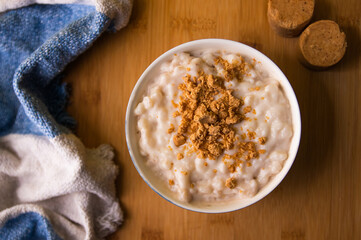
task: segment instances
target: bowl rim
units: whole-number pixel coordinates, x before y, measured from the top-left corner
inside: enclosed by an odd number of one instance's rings
[[[138,79],[129,98],[126,111],[125,124],[125,131],[127,147],[134,166],[141,177],[151,189],[164,199],[173,204],[184,209],[196,212],[205,213],[225,213],[239,210],[254,204],[269,195],[283,180],[289,171],[293,164],[297,155],[301,138],[301,127],[302,129],[300,109],[296,95],[288,79],[283,72],[273,61],[260,51],[243,43],[227,39],[209,38],[204,39],[194,40],[179,45],[168,50],[155,59],[146,69]],[[274,176],[280,175],[283,170],[283,175],[279,177],[278,181],[271,180],[264,188],[269,184],[273,182],[273,186],[269,190],[264,192],[261,194],[257,193],[254,197],[250,198],[252,200],[241,206],[233,209],[223,210],[215,210],[205,209],[195,206],[189,207],[176,202],[175,202],[167,196],[163,194],[148,180],[143,171],[138,164],[133,151],[133,147],[131,143],[130,129],[129,125],[131,112],[131,107],[134,101],[136,101],[135,97],[139,89],[146,77],[158,63],[187,47],[194,45],[200,44],[203,43],[208,43],[218,45],[235,44],[262,57],[262,61],[268,61],[269,63],[279,75],[279,77],[284,78],[283,82],[280,83],[285,93],[288,92],[286,97],[288,100],[291,107],[293,128],[293,135],[290,150],[291,150],[293,140],[295,147],[293,152],[289,152],[289,155],[284,164],[281,171]],[[293,98],[291,103],[290,97]]]

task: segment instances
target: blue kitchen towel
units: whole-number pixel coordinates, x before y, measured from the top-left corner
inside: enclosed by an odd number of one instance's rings
[[[95,149],[86,149],[82,143],[69,129],[74,125],[74,120],[64,111],[68,95],[65,84],[61,82],[61,73],[68,64],[88,48],[106,29],[117,30],[125,26],[128,22],[132,6],[132,0],[0,0],[0,239],[101,239],[116,230],[123,220],[123,215],[117,199],[114,183],[118,170],[112,160],[114,155],[110,145],[102,145]]]

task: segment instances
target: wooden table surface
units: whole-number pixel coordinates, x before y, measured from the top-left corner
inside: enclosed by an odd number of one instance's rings
[[[136,239],[343,239],[361,239],[361,70],[360,66],[361,10],[361,0],[316,0],[315,19],[331,19],[338,22],[347,35],[348,47],[344,59],[334,67],[325,71],[312,71],[302,66],[296,58],[297,38],[283,38],[275,34],[269,27],[266,16],[267,4],[265,0],[172,0],[135,0],[133,14],[128,26],[116,33],[106,33],[84,54],[68,67],[66,81],[72,83],[73,89],[69,110],[78,122],[77,134],[88,147],[95,147],[102,143],[110,143],[116,148],[116,161],[121,170],[116,184],[121,204],[125,212],[125,222],[109,239],[115,240]],[[223,214],[203,214],[184,210],[164,200],[149,188],[139,175],[133,165],[126,146],[124,124],[127,103],[133,87],[146,67],[161,54],[173,47],[185,42],[204,38],[223,38],[243,42],[263,52],[281,68],[293,86],[299,102],[302,118],[302,140],[296,160],[289,173],[275,191],[259,202],[242,210]]]

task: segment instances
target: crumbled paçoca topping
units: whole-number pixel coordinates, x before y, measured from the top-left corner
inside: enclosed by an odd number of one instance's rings
[[[178,86],[182,93],[178,103],[173,105],[178,109],[173,115],[173,117],[181,116],[181,122],[173,139],[175,146],[179,147],[186,143],[190,138],[188,149],[196,153],[201,158],[216,159],[223,154],[225,150],[234,149],[236,146],[237,152],[232,155],[225,154],[222,160],[227,166],[230,172],[235,172],[237,167],[244,161],[248,161],[252,159],[258,158],[259,154],[265,153],[264,149],[257,151],[256,147],[256,143],[252,141],[256,136],[254,132],[248,131],[246,135],[236,145],[236,129],[232,126],[246,119],[245,114],[253,112],[255,114],[254,109],[250,106],[243,107],[244,103],[242,99],[236,97],[232,94],[233,89],[225,86],[225,83],[235,78],[239,81],[242,81],[243,77],[252,66],[242,61],[241,63],[237,61],[230,63],[220,57],[215,59],[215,64],[220,64],[224,70],[224,77],[199,72],[197,76],[192,76],[188,74],[183,78],[183,83]],[[234,188],[236,183],[232,180],[228,179],[226,183],[226,187]],[[266,141],[265,137],[258,139],[259,144],[263,145]],[[173,124],[167,132],[171,133],[176,130]],[[250,141],[245,140],[247,135]],[[178,157],[178,159],[182,159],[183,155]],[[247,166],[251,166],[250,162]],[[226,161],[231,159],[233,161]]]

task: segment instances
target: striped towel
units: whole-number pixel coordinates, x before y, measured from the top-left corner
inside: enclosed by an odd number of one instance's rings
[[[114,154],[110,145],[102,145],[95,149],[87,149],[70,129],[74,126],[74,121],[65,111],[68,96],[66,85],[61,82],[61,73],[66,65],[87,49],[105,30],[118,30],[128,23],[133,0],[0,0],[0,217],[0,239],[100,239],[115,231],[122,221],[123,217],[116,195],[114,181],[118,172],[116,165],[112,161]]]

